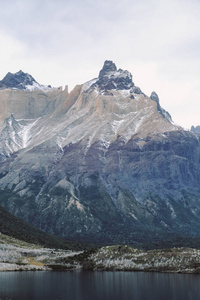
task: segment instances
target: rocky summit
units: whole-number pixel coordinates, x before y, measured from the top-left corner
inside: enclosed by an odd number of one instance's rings
[[[101,244],[123,243],[136,244],[144,242],[157,242],[176,237],[200,237],[200,146],[199,135],[193,132],[185,131],[173,122],[170,115],[161,107],[158,95],[154,92],[148,97],[133,83],[131,73],[117,68],[112,61],[106,61],[97,78],[77,86],[69,93],[67,89],[36,86],[32,89],[12,87],[7,83],[0,90],[0,205],[18,217],[44,231],[72,239]]]
[[[115,64],[111,61],[105,61],[104,65],[101,71],[100,71],[98,80],[92,85],[98,87],[102,90],[106,92],[109,90],[115,89],[120,90],[128,90],[133,87],[134,87],[134,83],[132,81],[132,76],[130,72],[122,70],[122,69],[117,70],[117,68]],[[139,93],[142,92],[138,88]]]
[[[43,87],[43,88],[46,86],[41,86],[31,75],[20,70],[19,72],[15,73],[14,74],[9,72],[0,82],[0,89],[2,89],[9,88],[22,90],[27,89],[31,89]]]

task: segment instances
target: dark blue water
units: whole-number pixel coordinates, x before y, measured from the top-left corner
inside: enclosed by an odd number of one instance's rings
[[[87,300],[200,300],[200,275],[167,274],[157,273],[129,272],[86,272],[82,271],[67,272],[0,272],[0,300]]]

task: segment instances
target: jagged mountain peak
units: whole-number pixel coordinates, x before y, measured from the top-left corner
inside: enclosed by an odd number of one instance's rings
[[[157,109],[160,114],[169,121],[171,122],[172,120],[172,118],[170,114],[160,106],[160,101],[158,96],[156,92],[154,91],[153,91],[150,96],[150,99],[156,102],[157,104]]]
[[[150,98],[158,103],[159,103],[159,99],[158,94],[154,91],[153,91],[150,96]]]
[[[0,87],[14,88],[21,89],[25,89],[27,85],[39,84],[36,81],[30,74],[26,73],[25,73],[21,70],[15,73],[12,73],[8,72],[4,78],[0,82]]]
[[[106,60],[104,63],[103,67],[100,71],[99,76],[99,78],[105,77],[103,76],[108,75],[108,73],[112,72],[116,72],[117,71],[117,67],[116,67],[115,63],[112,63],[114,62],[110,60]]]
[[[132,76],[130,72],[126,70],[118,69],[117,71],[117,68],[115,64],[110,60],[106,60],[104,63],[103,68],[100,70],[98,79],[97,80],[92,86],[93,87],[98,87],[100,90],[105,91],[116,89],[117,90],[128,90],[134,87],[134,84],[132,80]]]
[[[0,88],[8,88],[22,90],[32,90],[37,89],[50,88],[50,86],[47,87],[47,86],[40,85],[30,74],[26,73],[25,73],[21,70],[15,73],[8,72],[4,78],[0,81]]]
[[[191,126],[191,132],[192,132],[196,134],[200,135],[200,127],[198,124],[195,128],[195,126]]]

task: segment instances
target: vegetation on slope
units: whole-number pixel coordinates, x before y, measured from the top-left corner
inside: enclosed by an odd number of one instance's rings
[[[43,232],[33,227],[27,223],[21,220],[10,213],[0,206],[0,233],[7,235],[20,240],[24,241],[28,243],[39,245],[45,247],[54,248],[67,249],[71,250],[76,249],[81,249],[85,248],[82,244],[60,238]]]

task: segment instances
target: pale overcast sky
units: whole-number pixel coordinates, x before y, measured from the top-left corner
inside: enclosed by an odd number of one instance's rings
[[[5,0],[0,1],[1,6],[0,13],[0,80],[9,72],[15,73],[21,69],[30,74],[41,84],[50,84],[54,86],[63,86],[68,84],[70,91],[77,84],[83,83],[97,76],[106,59],[112,60],[119,68],[126,69],[132,73],[134,83],[141,88],[145,94],[150,95],[152,91],[156,91],[160,99],[161,106],[171,114],[174,121],[185,128],[189,128],[193,125],[200,125],[200,5],[200,0],[120,0],[95,1],[89,0]]]

